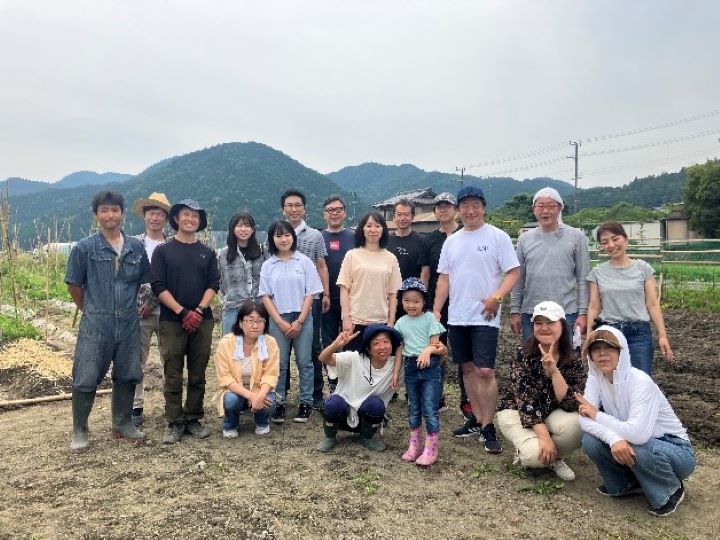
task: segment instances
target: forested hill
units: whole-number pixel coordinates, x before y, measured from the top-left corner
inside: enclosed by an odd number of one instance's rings
[[[47,182],[31,180],[22,178],[12,177],[0,182],[0,191],[4,194],[9,183],[9,192],[11,197],[25,195],[39,192],[51,189],[62,189],[90,185],[99,185],[117,182],[121,182],[131,178],[132,175],[112,172],[100,173],[89,171],[79,171],[70,174],[55,182]]]
[[[280,215],[280,194],[288,188],[298,188],[308,196],[309,223],[321,225],[321,204],[325,197],[339,191],[346,196],[329,178],[308,168],[286,155],[263,144],[250,143],[227,143],[162,161],[124,182],[106,184],[103,188],[117,190],[125,195],[128,215],[125,230],[131,233],[141,232],[142,221],[132,215],[131,207],[134,200],[155,191],[164,192],[172,202],[189,197],[198,200],[207,210],[214,230],[225,230],[230,216],[240,209],[250,210],[257,219],[259,227],[266,228],[270,221]],[[44,241],[48,227],[59,230],[62,238],[77,239],[87,234],[92,224],[91,199],[99,186],[82,186],[77,188],[52,190],[12,198],[13,220],[19,227],[19,237],[24,246],[35,243],[38,236]]]
[[[621,187],[598,187],[579,190],[579,208],[610,207],[621,202],[627,202],[632,204],[649,208],[659,207],[668,203],[680,202],[686,181],[686,169],[677,172],[661,174],[657,176],[650,176],[642,178],[637,178],[628,184]]]
[[[44,182],[15,177],[12,177],[0,182],[0,192],[4,197],[7,192],[12,197],[25,195],[49,189],[51,184]]]
[[[427,172],[413,165],[407,164],[397,166],[374,163],[365,163],[360,165],[347,167],[327,175],[346,191],[354,191],[375,203],[390,197],[399,192],[419,188],[430,187],[437,193],[445,191],[456,193],[461,186],[460,175],[438,172]],[[534,192],[546,186],[554,187],[564,196],[568,196],[573,190],[572,185],[559,180],[548,178],[537,178],[520,181],[510,178],[482,178],[470,175],[464,175],[464,183],[480,186],[485,193],[489,208],[498,207],[518,193]]]

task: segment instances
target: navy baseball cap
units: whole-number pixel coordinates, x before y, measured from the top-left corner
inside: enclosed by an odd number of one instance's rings
[[[458,191],[456,199],[458,206],[464,199],[472,197],[479,198],[484,205],[486,205],[486,200],[484,196],[483,192],[479,187],[473,186],[465,186]]]

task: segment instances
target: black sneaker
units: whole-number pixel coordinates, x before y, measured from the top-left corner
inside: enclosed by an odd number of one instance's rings
[[[482,428],[482,438],[486,452],[495,454],[497,453],[501,453],[503,448],[502,445],[502,441],[498,437],[495,429],[494,424],[491,423]]]
[[[191,420],[186,423],[185,428],[185,433],[189,434],[196,438],[200,439],[204,439],[209,437],[211,433],[208,428],[201,424],[199,420]]]
[[[620,494],[616,495],[611,495],[604,484],[597,487],[597,490],[601,495],[609,497],[622,498],[637,495],[643,494],[642,488],[638,482],[634,480],[630,482],[626,491]]]
[[[684,487],[682,481],[680,486],[670,497],[667,503],[658,509],[652,508],[649,509],[650,514],[660,517],[664,517],[674,513],[678,506],[684,499]]]
[[[319,411],[323,411],[324,409],[325,404],[324,400],[322,398],[318,399],[314,399],[313,402],[312,408],[315,410]]]
[[[454,437],[463,438],[471,437],[476,436],[482,436],[482,429],[480,425],[473,418],[466,421],[464,425],[460,427],[453,430]]]
[[[185,427],[183,423],[175,423],[169,425],[163,439],[163,444],[173,444],[178,443],[181,439],[185,431]]]
[[[271,418],[271,422],[275,424],[283,424],[285,421],[285,404],[277,404],[274,412]]]
[[[308,404],[300,404],[296,415],[293,420],[294,422],[299,423],[307,423],[309,418],[312,413],[312,406]]]

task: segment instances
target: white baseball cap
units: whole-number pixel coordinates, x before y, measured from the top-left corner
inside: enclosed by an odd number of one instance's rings
[[[531,320],[534,321],[536,317],[541,316],[546,318],[552,322],[558,321],[565,318],[565,311],[560,305],[552,301],[543,301],[535,306]]]

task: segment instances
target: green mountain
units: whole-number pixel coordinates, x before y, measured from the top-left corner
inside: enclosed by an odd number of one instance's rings
[[[54,188],[70,188],[88,185],[100,185],[125,181],[133,176],[129,174],[117,173],[113,172],[99,173],[91,171],[80,171],[69,174],[51,185]]]
[[[635,179],[631,182],[621,187],[597,187],[579,190],[578,201],[579,208],[611,207],[620,202],[627,202],[632,204],[649,208],[655,208],[668,203],[681,202],[683,191],[686,181],[686,170],[682,168],[679,172],[671,173],[664,173],[657,176],[651,176]]]
[[[360,165],[347,167],[327,175],[344,190],[358,193],[360,197],[368,199],[373,203],[379,202],[400,192],[418,188],[430,187],[437,193],[447,191],[455,193],[461,188],[460,175],[438,172],[427,172],[413,165],[407,164],[397,166],[374,163],[365,163]],[[569,196],[573,189],[571,185],[559,180],[548,178],[536,178],[519,181],[511,178],[483,178],[465,174],[463,184],[479,186],[485,194],[490,209],[499,207],[518,193],[534,192],[544,187],[553,187],[559,191],[563,197]]]
[[[316,226],[323,225],[321,204],[324,198],[335,192],[350,197],[327,177],[304,166],[288,156],[263,144],[250,142],[246,143],[227,143],[169,159],[154,165],[126,181],[103,185],[103,189],[117,190],[126,197],[127,220],[125,230],[134,234],[142,231],[142,221],[132,214],[132,201],[156,191],[165,193],[172,203],[187,197],[195,199],[206,208],[213,230],[225,232],[230,216],[236,211],[249,210],[255,217],[259,227],[264,230],[272,220],[280,216],[280,196],[286,189],[297,188],[306,194],[308,201],[308,223]],[[60,189],[11,198],[12,221],[18,225],[20,242],[26,247],[46,238],[48,228],[59,231],[60,238],[76,240],[87,234],[92,224],[91,199],[99,186],[83,186],[69,189]]]
[[[44,182],[31,180],[15,177],[11,177],[3,181],[0,181],[0,192],[4,198],[6,192],[9,192],[10,197],[25,195],[39,192],[50,188],[51,184]]]

